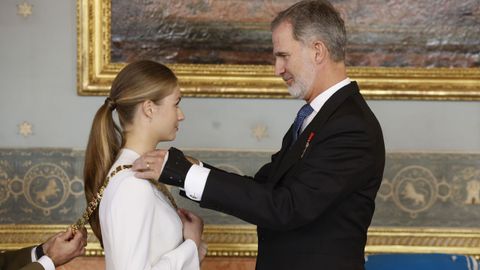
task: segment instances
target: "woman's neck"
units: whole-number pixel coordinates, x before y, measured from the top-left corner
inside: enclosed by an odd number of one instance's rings
[[[125,143],[124,147],[132,150],[141,155],[142,155],[148,152],[155,150],[156,146],[157,146],[158,142],[147,137],[146,132],[142,132],[144,133],[135,134],[129,133],[125,134]]]

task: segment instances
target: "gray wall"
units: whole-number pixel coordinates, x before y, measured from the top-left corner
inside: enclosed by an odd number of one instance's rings
[[[81,97],[76,95],[76,2],[72,0],[27,0],[34,5],[32,17],[24,18],[16,14],[16,5],[24,1],[16,0],[0,0],[0,147],[62,147],[84,149],[92,118],[96,110],[104,100],[104,97]],[[185,148],[272,149],[278,148],[284,132],[291,123],[302,102],[294,100],[211,99],[185,98],[181,105],[186,115],[186,120],[182,123],[177,140],[172,144]],[[480,148],[480,104],[475,102],[368,101],[382,125],[388,151],[459,151],[478,152]],[[252,136],[251,128],[257,124],[265,124],[268,128],[268,137],[259,141]],[[24,137],[18,133],[18,125],[24,121],[33,124],[33,136]]]

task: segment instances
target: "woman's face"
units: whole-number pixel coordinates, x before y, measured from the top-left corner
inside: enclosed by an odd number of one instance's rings
[[[158,132],[159,141],[170,141],[175,139],[178,129],[180,121],[184,120],[184,115],[179,106],[181,95],[178,85],[172,93],[161,100],[158,105],[155,105],[154,115],[153,119],[155,128]]]

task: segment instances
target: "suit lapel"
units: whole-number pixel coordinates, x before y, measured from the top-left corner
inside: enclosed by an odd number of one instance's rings
[[[289,146],[292,139],[291,132],[291,127],[285,136],[282,145],[282,150],[281,154],[275,163],[274,168],[272,171],[271,181],[276,182],[300,159],[305,148],[309,136],[311,132],[317,132],[326,123],[330,116],[348,97],[360,91],[355,81],[350,83],[339,90],[327,100],[327,101],[311,122],[300,135],[297,140],[289,150]]]
[[[270,170],[269,179],[273,179],[283,158],[290,147],[292,139],[292,134],[293,124],[292,124],[284,136],[282,142],[282,146],[280,152],[274,162],[272,166],[272,169]]]

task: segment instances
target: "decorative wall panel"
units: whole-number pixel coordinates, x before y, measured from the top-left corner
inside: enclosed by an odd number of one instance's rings
[[[383,181],[376,200],[376,210],[369,234],[367,252],[444,252],[480,255],[480,154],[460,153],[388,153]],[[9,249],[41,241],[51,233],[65,227],[78,218],[85,206],[82,177],[83,151],[67,149],[0,149],[0,244],[0,249]],[[206,223],[205,238],[209,244],[209,256],[256,256],[256,240],[255,227],[233,217],[213,211],[199,208],[197,204],[176,195],[180,206],[193,210],[203,217]],[[196,157],[207,163],[238,174],[253,175],[259,168],[270,159],[271,152],[260,151],[206,150],[187,150],[186,153]],[[92,233],[89,238],[89,255],[102,255],[101,250]]]

